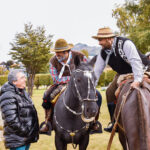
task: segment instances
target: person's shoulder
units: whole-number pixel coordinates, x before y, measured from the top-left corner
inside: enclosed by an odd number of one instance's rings
[[[15,91],[15,87],[11,84],[8,82],[6,82],[1,88],[1,95],[5,94],[6,92],[6,96],[8,93],[14,93]]]
[[[129,47],[127,48],[134,47],[135,47],[135,44],[129,39],[127,39],[124,43],[124,47]]]
[[[7,91],[0,96],[0,101],[1,107],[3,105],[7,105],[8,103],[8,105],[16,102],[17,101],[16,97],[17,98],[16,94],[14,92],[10,91]]]
[[[55,55],[51,57],[50,62],[51,63],[53,63],[56,59],[56,55]]]

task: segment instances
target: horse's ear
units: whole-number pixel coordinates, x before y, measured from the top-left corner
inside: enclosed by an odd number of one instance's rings
[[[93,68],[97,58],[97,55],[95,56],[90,60],[89,65],[93,66]]]
[[[78,67],[80,64],[80,60],[79,56],[75,56],[74,61],[75,66]]]

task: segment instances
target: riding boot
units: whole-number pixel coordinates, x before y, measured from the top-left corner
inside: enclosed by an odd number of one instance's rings
[[[102,133],[102,126],[100,122],[98,120],[100,111],[100,107],[98,110],[98,111],[97,115],[96,115],[94,123],[92,123],[91,131],[90,134],[101,133]]]
[[[41,123],[40,128],[40,134],[44,134],[51,135],[52,125],[51,124],[52,112],[52,108],[48,109],[45,109],[45,121]]]
[[[114,117],[114,113],[116,105],[116,104],[113,103],[115,102],[110,102],[112,103],[108,103],[108,106],[107,104],[110,116],[111,122],[109,123],[107,128],[104,128],[105,131],[110,132],[112,131],[114,124],[115,120]]]

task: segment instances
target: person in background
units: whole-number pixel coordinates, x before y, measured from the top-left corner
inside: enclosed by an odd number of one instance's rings
[[[31,99],[27,93],[25,89],[26,83],[26,78],[24,73],[20,70],[16,69],[11,71],[8,76],[8,82],[7,82],[3,85],[1,89],[0,102],[0,108],[2,113],[2,117],[4,121],[4,131],[5,147],[11,150],[29,150],[30,144],[37,141],[39,137],[39,126],[38,121],[37,112]]]
[[[145,54],[149,61],[149,63],[147,67],[147,71],[150,72],[150,52],[148,52]]]
[[[70,80],[70,75],[74,68],[74,59],[77,55],[82,61],[86,62],[87,60],[86,56],[85,56],[80,52],[71,50],[72,47],[73,49],[73,45],[67,43],[66,40],[62,39],[58,39],[55,44],[55,48],[51,51],[55,52],[55,54],[50,60],[50,74],[53,80],[53,84],[44,94],[43,100],[43,104],[42,105],[45,111],[45,124],[42,123],[40,127],[40,133],[42,134],[46,134],[50,135],[51,133],[52,127],[51,122],[52,124],[53,105],[51,102],[55,97]],[[97,122],[93,125],[93,129],[98,131],[99,133],[100,123],[96,121]],[[101,96],[99,92],[97,91],[98,98],[98,102],[97,102],[100,109],[101,101]],[[98,120],[99,111],[96,119]]]
[[[146,55],[150,61],[150,52],[147,52]]]
[[[106,91],[107,104],[111,120],[107,128],[104,128],[105,131],[110,132],[111,132],[114,124],[114,120],[113,116],[116,104],[115,103],[116,99],[115,94],[115,92],[117,88],[117,80],[119,76],[119,75],[131,73],[133,72],[134,78],[134,80],[132,84],[131,83],[131,88],[134,88],[139,86],[143,79],[144,70],[143,68],[144,64],[146,66],[148,62],[146,57],[137,50],[136,47],[133,42],[129,39],[125,37],[117,36],[113,32],[109,27],[99,28],[97,35],[92,37],[98,41],[102,48],[99,53],[96,61],[94,70],[97,78],[97,83],[99,79],[99,78],[107,64],[115,71],[117,72],[117,74],[112,82],[108,87]]]

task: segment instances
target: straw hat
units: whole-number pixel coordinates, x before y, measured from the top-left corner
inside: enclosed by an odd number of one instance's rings
[[[116,36],[113,32],[109,27],[103,27],[105,28],[100,28],[98,31],[97,36],[93,36],[91,37],[98,40],[99,39],[107,38],[114,37]]]
[[[146,52],[148,53],[144,54],[148,57],[150,56],[150,52]]]
[[[53,49],[51,49],[51,51],[58,52],[66,51],[71,49],[72,47],[73,49],[73,45],[71,44],[69,44],[65,41],[67,40],[62,39],[58,39],[55,44],[55,48]]]

